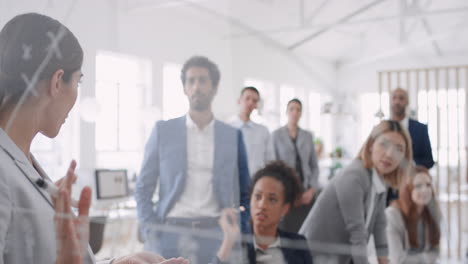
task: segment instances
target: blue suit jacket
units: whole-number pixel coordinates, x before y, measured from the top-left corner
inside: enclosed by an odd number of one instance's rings
[[[412,140],[413,156],[414,161],[417,165],[421,165],[429,169],[434,165],[434,162],[432,154],[432,150],[430,141],[428,133],[428,126],[412,119],[409,119],[409,125],[408,129]]]
[[[187,175],[187,137],[186,118],[184,116],[179,118],[157,122],[145,147],[145,154],[140,174],[137,180],[135,195],[139,221],[144,227],[154,223],[162,223],[181,195],[184,189]],[[240,131],[222,122],[215,120],[214,125],[214,145],[213,184],[214,192],[220,208],[224,208],[241,205],[248,209],[249,206],[249,192],[250,178],[247,164],[246,153],[242,135]],[[241,227],[246,230],[249,219],[249,209],[241,214]],[[159,185],[159,200],[155,205],[152,200],[157,185]]]

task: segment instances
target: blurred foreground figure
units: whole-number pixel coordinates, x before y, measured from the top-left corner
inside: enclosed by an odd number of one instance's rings
[[[69,29],[56,20],[40,14],[29,13],[17,16],[8,22],[0,33],[0,255],[0,264],[44,263],[69,264],[95,263],[93,254],[88,245],[89,231],[88,213],[91,201],[91,190],[88,186],[82,190],[78,206],[78,218],[71,211],[71,187],[76,178],[74,173],[76,162],[72,161],[65,177],[54,185],[30,152],[31,143],[38,132],[50,138],[56,137],[76,101],[79,83],[83,75],[81,71],[83,59],[83,51],[78,41]],[[188,263],[182,259],[174,259],[166,261],[158,255],[146,251],[112,260],[112,264],[179,263]],[[110,259],[101,263],[109,263]]]

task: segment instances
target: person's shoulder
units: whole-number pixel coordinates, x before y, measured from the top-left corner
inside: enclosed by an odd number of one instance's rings
[[[369,172],[370,169],[365,168],[362,160],[356,158],[347,166],[343,169],[343,173],[346,174],[350,174],[358,176],[365,174],[367,175],[371,172]]]
[[[391,205],[389,206],[385,209],[385,213],[390,216],[396,216],[401,215],[400,209],[395,206]]]
[[[284,231],[280,229],[279,228],[278,233],[281,239],[282,238],[294,240],[306,240],[305,236],[302,235],[297,233],[290,232]]]
[[[17,169],[16,165],[13,160],[9,155],[4,149],[0,147],[0,160],[3,162],[0,162],[0,180],[2,184],[6,184],[10,182],[12,176],[16,176],[12,171]]]
[[[232,126],[236,128],[240,128],[242,124],[242,122],[239,117],[238,115],[235,115],[231,116],[231,117],[227,119],[225,123],[227,123],[227,124]]]
[[[403,217],[401,213],[400,209],[393,205],[389,205],[385,210],[385,214],[387,219],[388,224],[392,225],[399,224],[403,224]]]
[[[362,160],[358,159],[354,159],[348,166],[344,167],[344,169],[335,177],[336,184],[343,184],[344,181],[347,184],[352,184],[352,183],[365,186],[370,184],[370,169],[365,168]]]
[[[155,128],[159,129],[169,127],[180,125],[185,125],[185,116],[181,116],[181,117],[174,118],[166,120],[157,120],[155,124]]]
[[[274,130],[272,133],[273,136],[281,134],[287,132],[287,128],[285,126],[281,126],[283,127],[280,127]]]
[[[215,119],[214,122],[215,122],[215,126],[219,129],[222,129],[228,131],[233,131],[240,132],[240,129],[237,128],[231,124],[217,119]]]
[[[261,131],[263,133],[269,133],[269,132],[268,128],[264,125],[263,124],[251,121],[252,124],[255,128],[256,129],[259,131]]]
[[[301,128],[301,130],[306,136],[307,134],[307,137],[313,138],[313,133],[311,131],[304,129]]]
[[[414,119],[411,119],[410,117],[409,122],[410,124],[415,127],[421,129],[427,128],[427,125],[418,121]]]

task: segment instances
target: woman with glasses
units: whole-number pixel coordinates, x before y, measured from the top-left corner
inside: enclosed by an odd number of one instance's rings
[[[411,141],[407,133],[397,121],[381,121],[373,130],[361,149],[358,157],[339,174],[331,180],[322,192],[315,205],[309,214],[299,232],[307,238],[311,246],[315,263],[354,264],[368,264],[367,246],[370,236],[373,235],[379,264],[388,263],[388,253],[385,214],[387,187],[391,186],[397,188],[406,177],[409,163],[412,159]]]

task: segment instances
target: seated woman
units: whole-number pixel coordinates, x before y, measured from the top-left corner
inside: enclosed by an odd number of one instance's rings
[[[409,166],[407,161],[412,160],[411,141],[405,129],[397,121],[381,121],[383,122],[374,127],[370,135],[362,147],[358,157],[329,182],[322,192],[313,208],[310,212],[299,232],[305,236],[311,245],[315,263],[326,263],[347,264],[351,262],[355,264],[368,264],[367,246],[370,236],[373,235],[379,264],[388,264],[388,250],[385,226],[385,210],[388,185],[397,188],[406,177]]]
[[[438,254],[438,250],[440,239],[440,213],[436,202],[430,175],[425,167],[417,166],[414,170],[415,176],[400,188],[399,195],[399,199],[393,202],[391,206],[386,209],[387,225],[387,233],[389,249],[389,257],[391,263],[400,264],[408,263],[415,264],[422,263],[426,264],[435,263]]]
[[[278,229],[279,222],[287,213],[300,196],[301,190],[298,179],[294,170],[281,161],[276,161],[269,164],[254,175],[252,182],[250,196],[250,204],[251,222],[253,229],[253,236],[250,236],[242,242],[243,253],[247,253],[243,256],[244,261],[235,261],[235,263],[278,263],[311,264],[312,260],[306,239],[302,236],[294,233],[285,232]],[[224,238],[221,246],[217,254],[217,258],[215,263],[226,262],[230,260],[231,252],[239,236],[239,226],[237,225],[236,212],[232,209],[226,209],[222,214],[220,220],[220,224],[224,233]]]

